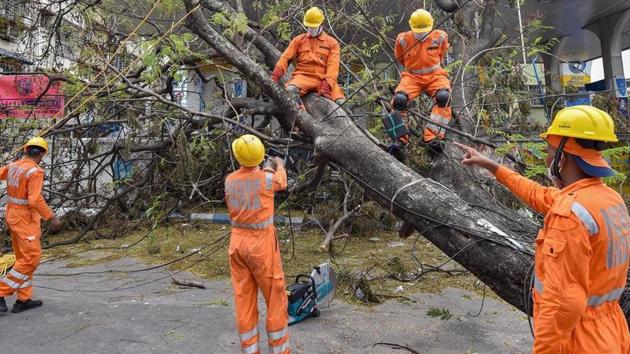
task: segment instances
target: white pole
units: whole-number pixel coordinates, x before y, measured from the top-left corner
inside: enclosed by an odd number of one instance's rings
[[[522,20],[520,4],[520,0],[516,0],[517,12],[518,14],[519,26],[521,43],[523,60],[523,64],[526,64],[527,60],[526,55],[524,38]]]

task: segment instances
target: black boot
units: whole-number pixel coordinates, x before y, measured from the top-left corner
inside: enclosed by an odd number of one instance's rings
[[[13,313],[17,313],[21,312],[35,308],[40,307],[44,304],[41,300],[34,300],[30,299],[25,301],[16,300],[16,301],[13,306],[12,311]]]
[[[405,164],[407,155],[407,150],[406,146],[402,141],[398,140],[397,140],[391,144],[388,148],[388,150],[389,154],[393,156],[399,161],[404,164]]]
[[[405,222],[403,222],[403,224],[399,231],[399,237],[405,239],[412,235],[416,230],[413,224]]]
[[[0,297],[0,312],[7,312],[8,308],[5,300],[4,297]]]
[[[432,161],[436,160],[440,154],[444,152],[444,147],[443,142],[436,138],[428,142],[425,142],[427,147],[427,152],[431,160]]]

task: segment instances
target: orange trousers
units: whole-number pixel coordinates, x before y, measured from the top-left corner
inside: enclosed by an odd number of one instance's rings
[[[288,327],[288,301],[286,293],[286,287],[279,249],[274,228],[270,227],[265,230],[246,230],[233,228],[229,249],[229,258],[235,301],[237,322],[243,353],[259,353],[258,308],[258,288],[262,291],[267,307],[266,327],[269,347],[272,353],[290,353]]]
[[[450,82],[448,78],[447,73],[444,69],[438,69],[433,73],[421,75],[411,74],[404,71],[401,75],[401,80],[395,91],[398,92],[403,91],[407,93],[410,101],[418,97],[421,93],[426,92],[430,97],[434,97],[437,91],[441,89],[448,89],[450,92]],[[452,117],[452,112],[450,104],[445,107],[440,107],[436,104],[432,107],[431,118],[432,121],[447,125]],[[423,141],[428,142],[436,138],[444,139],[446,130],[432,123],[428,123],[425,127],[423,134]]]
[[[303,96],[312,91],[316,91],[322,80],[316,76],[305,75],[301,74],[294,74],[290,80],[286,83],[285,88],[292,85],[298,87],[300,91],[300,96]],[[345,95],[339,86],[335,81],[334,85],[331,85],[331,100],[335,102],[335,101],[345,98]]]
[[[5,277],[0,278],[0,297],[6,297],[16,293],[19,300],[23,301],[31,299],[33,291],[32,284],[33,275],[39,264],[41,256],[41,245],[40,243],[41,231],[39,219],[39,215],[33,220],[30,210],[24,209],[7,211],[7,225],[11,234],[13,251],[16,257],[16,261],[12,269],[7,273]]]

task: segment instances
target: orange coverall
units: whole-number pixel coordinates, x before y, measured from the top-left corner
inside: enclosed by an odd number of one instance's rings
[[[630,338],[627,323],[618,301],[626,285],[630,239],[630,219],[627,208],[619,194],[605,185],[600,178],[588,178],[580,180],[560,190],[552,187],[544,187],[504,167],[500,167],[495,174],[498,180],[536,211],[545,214],[544,226],[536,238],[534,287],[532,291],[534,304],[534,354],[548,354],[568,353],[575,354],[590,353],[625,354],[630,353]]]
[[[6,210],[6,222],[12,238],[12,246],[16,257],[16,261],[11,271],[4,277],[0,279],[0,297],[5,297],[17,292],[17,298],[23,302],[32,298],[32,284],[33,274],[39,264],[41,253],[41,246],[40,242],[41,232],[40,222],[42,217],[46,220],[51,219],[54,214],[45,201],[41,193],[44,177],[44,171],[32,159],[24,158],[0,168],[0,180],[6,180],[8,200]]]
[[[293,85],[299,88],[301,96],[317,89],[322,80],[326,80],[331,88],[331,100],[336,101],[345,97],[337,82],[339,73],[340,57],[340,47],[337,40],[322,31],[320,35],[316,37],[310,37],[307,33],[299,35],[292,40],[287,48],[282,54],[276,65],[275,70],[280,69],[283,75],[288,68],[289,62],[295,59],[295,70],[290,80],[286,83],[286,87]]]
[[[419,96],[422,92],[426,92],[430,97],[434,97],[437,91],[441,89],[446,89],[450,91],[450,84],[447,71],[442,68],[441,62],[445,59],[449,46],[447,34],[441,30],[434,30],[419,44],[412,31],[400,33],[397,37],[394,54],[403,67],[400,82],[395,91],[399,92],[403,91],[407,93],[410,101]],[[452,116],[450,104],[440,108],[436,103],[432,108],[431,117],[432,121],[444,124],[448,124]],[[435,138],[444,139],[446,130],[429,122],[425,127],[422,139],[427,143]]]
[[[285,168],[278,166],[277,170],[246,167],[242,167],[228,176],[225,182],[226,201],[231,219],[232,229],[229,251],[232,284],[234,289],[237,323],[243,353],[259,353],[258,314],[258,289],[260,289],[267,305],[267,316],[266,327],[269,345],[272,353],[290,353],[288,329],[288,302],[280,252],[276,237],[274,223],[274,192],[287,189],[287,177]]]

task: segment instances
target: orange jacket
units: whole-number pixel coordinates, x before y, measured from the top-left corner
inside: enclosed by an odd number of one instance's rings
[[[535,334],[534,353],[628,353],[630,342],[627,324],[618,302],[626,283],[630,242],[630,219],[627,208],[620,195],[608,187],[598,178],[588,178],[580,180],[560,190],[552,187],[544,187],[504,167],[500,167],[495,174],[498,180],[536,211],[545,214],[544,225],[536,240],[534,291],[534,328]]]
[[[446,56],[449,46],[447,33],[441,30],[434,30],[420,43],[415,37],[413,32],[411,31],[401,33],[397,36],[394,54],[400,63],[404,67],[403,71],[413,74],[422,75],[432,73],[442,68],[441,62]]]
[[[226,200],[233,228],[232,231],[233,235],[243,233],[254,234],[265,233],[273,229],[274,207],[274,192],[283,190],[287,188],[287,176],[284,168],[279,166],[275,172],[270,167],[266,169],[243,167],[232,173],[226,178],[225,185]]]
[[[33,220],[39,221],[40,216],[46,220],[52,218],[54,214],[45,201],[41,193],[44,179],[44,170],[38,166],[36,162],[27,158],[25,158],[9,164],[0,168],[0,180],[7,180],[7,210],[6,217],[8,221],[13,218],[16,212],[25,211],[30,211]]]
[[[320,35],[316,37],[310,37],[307,33],[299,35],[292,40],[287,48],[282,54],[276,65],[275,69],[280,69],[283,75],[286,71],[290,61],[295,60],[295,68],[294,75],[303,75],[314,76],[321,80],[325,78],[331,86],[336,83],[339,74],[340,56],[340,47],[337,40],[322,31]]]

